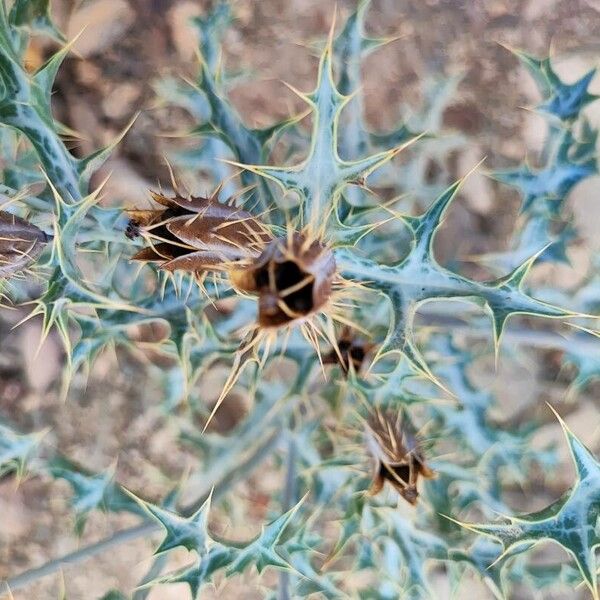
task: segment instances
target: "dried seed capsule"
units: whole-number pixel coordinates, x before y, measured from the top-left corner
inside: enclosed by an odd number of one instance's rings
[[[336,267],[333,252],[319,241],[310,241],[300,233],[296,233],[286,238],[279,238],[270,242],[259,257],[246,268],[231,273],[232,282],[240,290],[257,295],[259,299],[259,325],[266,327],[278,327],[306,317],[324,308],[331,296]]]
[[[381,491],[387,480],[403,498],[413,505],[417,503],[418,493],[417,485],[419,477],[430,478],[435,477],[435,473],[427,466],[416,435],[408,423],[403,420],[401,414],[390,411],[375,410],[369,417],[365,434],[367,447],[374,461],[373,480],[370,493],[374,495]]]
[[[244,265],[251,259],[259,256],[262,250],[271,238],[264,225],[249,213],[241,209],[218,202],[216,198],[185,198],[178,196],[169,198],[159,194],[153,194],[153,199],[163,207],[152,210],[127,210],[130,220],[125,234],[131,239],[142,235],[150,244],[133,256],[134,260],[160,263],[160,268],[171,271],[182,270],[198,274],[213,270],[224,271]]]
[[[166,271],[184,270],[198,275],[210,271],[228,272],[232,283],[238,290],[258,296],[259,314],[258,324],[263,327],[278,327],[309,316],[325,307],[331,296],[335,271],[335,261],[331,250],[318,241],[310,241],[302,234],[296,233],[274,240],[264,224],[245,210],[220,203],[216,198],[185,198],[178,196],[168,198],[159,194],[153,194],[154,200],[162,206],[152,210],[127,210],[130,219],[125,234],[131,239],[141,236],[150,244],[133,256],[133,260],[156,262]]]
[[[0,210],[0,279],[8,277],[23,270],[33,263],[39,256],[48,240],[48,236],[37,227],[23,219],[7,212]]]
[[[358,337],[355,332],[349,327],[345,325],[337,341],[337,350],[333,349],[327,354],[323,356],[323,364],[339,365],[344,372],[348,375],[351,364],[355,372],[360,371],[368,354],[373,350],[374,344]]]

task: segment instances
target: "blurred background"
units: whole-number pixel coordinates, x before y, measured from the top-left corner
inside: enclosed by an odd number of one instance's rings
[[[424,103],[427,81],[454,81],[452,93],[441,115],[443,130],[464,140],[440,159],[451,177],[460,177],[485,156],[484,170],[513,166],[526,159],[535,167],[547,122],[530,109],[539,99],[533,80],[504,45],[542,56],[553,54],[556,70],[570,82],[600,63],[600,0],[373,0],[367,19],[367,31],[375,37],[399,37],[367,58],[363,69],[366,116],[372,130],[389,130]],[[141,207],[148,202],[148,190],[171,180],[163,157],[184,141],[174,137],[193,123],[184,111],[166,106],[156,94],[156,81],[167,76],[195,78],[197,36],[188,23],[191,17],[203,14],[210,3],[192,0],[52,0],[54,19],[70,40],[80,34],[58,77],[53,103],[57,118],[81,136],[70,145],[75,153],[87,154],[114,139],[138,110],[142,113],[96,180],[96,184],[110,174],[104,195],[110,204]],[[148,360],[160,365],[160,357],[128,353],[100,355],[86,384],[77,378],[66,403],[58,399],[63,356],[60,342],[51,335],[38,352],[41,325],[35,320],[11,330],[28,311],[17,309],[0,313],[0,415],[25,431],[49,428],[49,440],[66,454],[96,471],[108,468],[118,457],[117,478],[150,497],[162,495],[169,487],[160,472],[182,475],[189,465],[163,415],[159,397],[144,375]],[[356,8],[353,0],[237,0],[232,3],[235,20],[225,34],[223,59],[228,71],[251,73],[232,88],[230,98],[249,126],[262,127],[305,108],[282,81],[306,92],[314,85],[320,44],[330,28],[335,9],[344,16]],[[82,540],[75,538],[66,484],[32,479],[15,488],[14,480],[0,482],[0,580],[91,542],[136,521],[135,517],[93,514]],[[440,236],[438,251],[444,262],[463,261],[474,254],[504,249],[521,203],[516,192],[477,173],[469,179]],[[67,570],[68,599],[98,598],[111,587],[126,588],[136,584],[147,568],[151,542],[142,540],[93,558],[93,566]],[[589,178],[572,192],[569,202],[583,240],[570,251],[571,266],[544,265],[535,269],[535,283],[573,285],[584,276],[594,253],[600,248],[600,178]],[[557,376],[558,358],[550,351],[529,356],[526,362],[502,365],[497,375],[490,370],[485,382],[510,404],[529,398],[560,400],[568,383],[568,373]],[[263,471],[234,492],[247,501],[238,518],[249,531],[263,518],[270,491],[280,484]],[[566,408],[572,428],[591,448],[598,448],[597,405],[590,401]],[[61,582],[55,575],[16,595],[14,600],[59,598]],[[260,598],[264,595],[251,581],[237,577],[214,597],[227,598]],[[35,37],[27,54],[32,69],[39,67],[56,49],[54,42]],[[156,588],[149,596],[152,600],[181,599],[183,591],[173,586]],[[572,469],[567,463],[556,490],[572,481]],[[209,192],[210,184],[199,177],[190,183],[199,192]],[[594,103],[588,115],[594,124],[600,124],[600,103]],[[600,94],[600,78],[596,78],[589,90]],[[432,174],[443,166],[431,161]],[[239,410],[231,400],[228,411]]]

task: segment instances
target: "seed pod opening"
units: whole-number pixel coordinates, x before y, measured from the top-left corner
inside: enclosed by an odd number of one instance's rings
[[[270,242],[259,257],[248,267],[232,273],[232,281],[238,289],[258,296],[259,313],[258,322],[262,327],[278,327],[306,317],[322,309],[331,297],[336,267],[333,252],[319,241],[309,241],[299,232],[288,238],[279,238]]]
[[[435,478],[435,473],[427,465],[418,438],[410,425],[403,419],[401,414],[390,411],[375,410],[370,416],[367,423],[365,435],[366,444],[373,460],[373,480],[370,490],[371,495],[379,493],[383,488],[387,480],[403,498],[411,504],[415,505],[419,495],[417,486],[419,477],[428,478]]]
[[[38,258],[48,240],[48,236],[37,227],[23,219],[7,212],[0,210],[0,279],[8,277],[25,269]]]
[[[127,238],[133,239],[141,235],[150,244],[133,256],[134,260],[160,263],[160,268],[170,271],[182,270],[198,274],[211,270],[225,271],[258,256],[271,237],[263,224],[245,210],[218,202],[217,198],[185,198],[178,196],[170,198],[154,193],[153,198],[162,208],[147,210],[127,210],[130,219],[126,231]]]

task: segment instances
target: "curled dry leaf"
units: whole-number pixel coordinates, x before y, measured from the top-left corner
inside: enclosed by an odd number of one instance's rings
[[[402,497],[414,506],[419,496],[417,487],[419,477],[430,478],[435,477],[435,473],[426,464],[417,436],[407,422],[403,421],[402,416],[399,412],[375,410],[371,414],[368,420],[365,435],[367,447],[374,461],[373,480],[370,492],[373,496],[381,491],[386,481],[390,483]]]
[[[48,236],[36,226],[21,218],[4,211],[0,211],[0,279],[6,278],[27,268],[38,258],[48,240]]]

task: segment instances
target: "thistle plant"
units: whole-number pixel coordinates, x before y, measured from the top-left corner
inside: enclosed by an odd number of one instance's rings
[[[61,479],[69,483],[77,536],[92,512],[129,513],[140,523],[95,543],[6,579],[3,593],[18,593],[34,581],[137,537],[150,539],[162,532],[151,568],[134,589],[112,590],[103,597],[144,599],[153,588],[186,583],[193,598],[241,573],[254,573],[269,597],[440,598],[436,576],[443,573],[455,593],[465,573],[474,573],[489,588],[489,598],[512,597],[517,585],[555,592],[575,587],[598,599],[596,554],[600,505],[600,463],[560,419],[576,468],[576,480],[567,493],[540,512],[519,516],[510,507],[510,492],[520,485],[529,498],[537,491],[526,484],[535,472],[548,473],[559,463],[553,448],[534,444],[544,406],[514,423],[492,417],[500,403],[471,377],[479,359],[468,343],[482,340],[497,363],[513,360],[502,343],[557,349],[581,371],[574,378],[574,393],[600,374],[596,316],[600,298],[595,271],[576,289],[531,289],[526,278],[537,262],[564,263],[577,236],[566,201],[576,183],[597,174],[596,130],[583,113],[596,98],[588,90],[593,73],[572,84],[558,77],[551,61],[515,51],[536,80],[544,101],[536,108],[550,120],[541,169],[522,166],[492,175],[522,192],[522,210],[508,251],[481,257],[498,275],[482,282],[441,264],[433,243],[468,174],[454,182],[426,180],[422,161],[469,140],[439,138],[440,117],[450,84],[436,86],[423,114],[389,132],[371,132],[364,121],[360,83],[361,60],[391,40],[366,37],[363,22],[370,2],[361,0],[354,13],[322,43],[315,89],[308,94],[289,86],[306,103],[306,110],[266,129],[250,129],[227,98],[231,77],[219,60],[221,37],[234,16],[225,2],[192,22],[199,36],[198,75],[194,81],[160,80],[154,86],[163,103],[185,109],[196,122],[187,135],[199,146],[171,154],[173,181],[150,191],[152,208],[134,206],[125,199],[103,203],[103,184],[90,189],[91,178],[120,140],[86,157],[75,157],[61,140],[66,129],[52,117],[54,78],[70,48],[67,43],[34,74],[25,69],[24,56],[31,31],[63,41],[51,18],[49,0],[0,2],[0,132],[5,163],[0,218],[0,278],[10,284],[4,303],[42,318],[42,336],[58,334],[64,343],[66,366],[61,389],[67,403],[77,391],[74,379],[90,371],[102,349],[117,346],[129,351],[145,345],[132,333],[161,322],[169,331],[152,345],[167,361],[146,368],[164,410],[164,424],[178,429],[182,448],[196,461],[192,473],[162,473],[172,484],[172,492],[152,499],[119,479],[115,467],[95,473],[46,442],[41,431],[18,431],[6,413],[0,426],[0,477]],[[242,502],[234,485],[268,468],[282,481],[256,534],[242,539],[216,524],[233,522],[231,505]],[[561,545],[570,558],[540,566],[528,551],[543,540]],[[218,426],[219,416],[235,393],[247,399],[248,409],[227,432]],[[213,176],[213,191],[186,190],[180,180],[201,170]],[[216,390],[208,390],[205,381],[225,365],[227,372]],[[183,569],[170,566],[174,550],[190,553]],[[436,327],[421,326],[418,311]],[[308,113],[313,121],[309,132],[302,124]],[[391,199],[379,192],[392,187]]]

